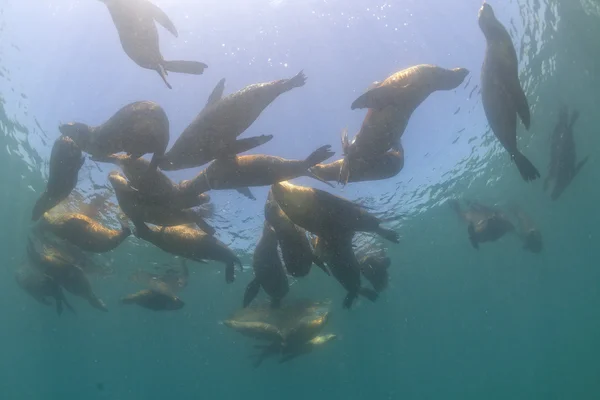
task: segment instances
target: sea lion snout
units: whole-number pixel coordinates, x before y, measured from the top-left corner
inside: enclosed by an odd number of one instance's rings
[[[61,135],[69,137],[80,147],[86,147],[82,145],[90,140],[87,136],[88,136],[89,132],[89,127],[82,123],[72,122],[67,123],[59,125],[59,130]]]

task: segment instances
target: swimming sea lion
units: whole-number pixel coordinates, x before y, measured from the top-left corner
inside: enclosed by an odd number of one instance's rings
[[[169,18],[160,8],[146,0],[100,0],[107,6],[113,21],[117,29],[122,47],[126,54],[140,67],[156,71],[161,77],[169,89],[173,87],[166,81],[167,71],[198,75],[202,74],[207,65],[203,63],[194,61],[165,61],[159,49],[159,39],[155,21],[161,25],[177,38],[178,36],[177,29]]]
[[[512,205],[511,210],[516,217],[518,222],[518,233],[523,242],[523,248],[536,254],[542,252],[543,246],[542,235],[534,221],[517,205]]]
[[[47,185],[44,192],[37,201],[33,209],[32,216],[32,221],[37,221],[44,213],[52,208],[68,197],[77,184],[78,174],[85,160],[80,149],[72,139],[68,137],[59,137],[54,143],[52,148],[49,165],[49,175]]]
[[[371,284],[376,292],[382,292],[388,286],[389,278],[388,270],[391,263],[391,259],[383,254],[370,254],[359,259],[360,270],[362,274]]]
[[[82,150],[94,157],[102,158],[120,152],[125,152],[134,158],[138,158],[147,153],[154,153],[148,171],[155,170],[168,145],[169,139],[169,120],[164,110],[156,103],[149,101],[138,101],[124,106],[103,124],[96,126],[91,126],[77,122],[73,122],[60,125],[59,130],[65,136],[70,136]]]
[[[179,310],[184,306],[184,302],[177,296],[157,290],[151,289],[146,289],[127,296],[120,300],[121,304],[136,304],[142,307],[155,311],[168,311]]]
[[[26,265],[21,265],[15,273],[15,278],[18,285],[27,293],[40,303],[49,306],[53,304],[47,298],[54,298],[57,314],[61,315],[63,311],[63,302],[72,313],[76,312],[69,303],[64,295],[62,289],[55,279],[45,274]]]
[[[274,309],[279,307],[283,298],[289,292],[289,283],[287,277],[286,272],[280,259],[277,247],[277,234],[266,220],[263,226],[263,232],[259,241],[256,246],[253,257],[253,263],[254,279],[247,286],[244,294],[243,307],[247,307],[256,297],[261,287],[271,297],[271,305]]]
[[[121,225],[121,230],[115,230],[107,228],[98,222],[84,215],[75,213],[70,213],[52,214],[46,213],[42,216],[40,228],[51,232],[57,236],[68,241],[86,251],[96,253],[101,253],[111,251],[117,247],[131,234],[131,230],[125,221],[120,221]]]
[[[184,209],[179,209],[172,206],[149,202],[144,200],[144,195],[130,187],[125,177],[116,171],[112,171],[109,175],[109,181],[114,189],[121,210],[132,220],[136,220],[162,226],[173,226],[192,223],[197,224],[199,228],[206,232],[212,234],[216,231],[203,218],[212,216],[212,208]]]
[[[555,127],[552,139],[550,165],[548,175],[544,182],[544,191],[552,180],[554,185],[551,195],[552,200],[557,200],[564,191],[587,162],[589,157],[586,157],[577,163],[576,158],[576,147],[574,137],[573,127],[579,116],[578,111],[573,111],[570,115],[568,107],[562,106],[559,115],[559,121]]]
[[[307,275],[310,271],[314,258],[313,252],[305,230],[293,223],[281,209],[273,197],[272,191],[270,189],[264,211],[266,221],[272,226],[276,233],[287,272],[294,277],[302,277]],[[319,262],[318,266],[323,269],[325,273],[329,275],[329,272],[323,264]]]
[[[458,200],[449,200],[450,205],[460,218],[468,224],[468,229],[469,239],[472,245],[475,249],[479,249],[479,243],[498,240],[507,233],[514,232],[514,226],[505,214],[496,209],[472,202],[469,202],[469,208],[463,211]]]
[[[155,274],[144,271],[137,271],[130,276],[130,280],[137,283],[148,287],[151,289],[173,293],[179,291],[187,286],[189,279],[189,271],[185,259],[182,259],[181,264],[181,268],[176,270],[170,269],[161,274]]]
[[[529,182],[541,176],[535,166],[517,149],[517,113],[526,129],[530,128],[530,112],[528,102],[519,81],[518,72],[518,62],[516,52],[509,34],[505,27],[497,20],[490,5],[485,2],[479,10],[478,19],[479,25],[486,39],[486,51],[481,73],[481,87],[482,101],[486,117],[494,134],[511,156],[524,180]]]
[[[221,99],[218,85],[209,99],[209,103],[182,133],[164,157],[160,165],[162,170],[175,170],[200,166],[220,157],[238,154],[256,147],[265,143],[272,139],[272,135],[266,135],[236,140],[260,115],[264,109],[280,95],[297,87],[305,85],[306,78],[302,71],[292,78],[250,85],[235,93]]]
[[[234,265],[238,264],[241,270],[242,264],[238,257],[223,243],[211,235],[201,230],[192,228],[186,225],[175,226],[171,227],[150,227],[139,221],[134,221],[136,232],[136,236],[151,243],[166,252],[199,262],[206,260],[222,261],[226,264],[225,272],[226,282],[230,283],[234,281]]]
[[[350,201],[321,190],[307,187],[294,185],[288,182],[281,182],[271,186],[274,198],[287,216],[297,225],[319,236],[324,236],[330,238],[342,234],[359,231],[376,233],[386,239],[395,243],[399,243],[398,233],[380,226],[381,220],[366,211],[363,207]]]
[[[203,193],[209,190],[233,189],[240,187],[267,186],[282,181],[302,176],[308,176],[320,180],[310,171],[311,167],[331,157],[334,153],[330,151],[330,145],[319,147],[304,160],[290,160],[275,156],[259,155],[248,155],[229,158],[221,158],[214,161],[204,170],[191,180],[181,182],[179,186],[181,194],[189,195]]]

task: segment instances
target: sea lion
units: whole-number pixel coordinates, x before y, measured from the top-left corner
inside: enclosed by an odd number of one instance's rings
[[[402,169],[404,165],[404,151],[400,144],[398,150],[390,150],[379,156],[366,159],[358,159],[350,164],[347,183],[352,182],[373,181],[387,179],[396,176]],[[338,181],[344,161],[345,160],[341,159],[327,164],[320,163],[311,168],[312,172],[324,181]]]
[[[169,120],[164,110],[156,103],[149,101],[138,101],[124,106],[105,122],[97,126],[92,126],[77,122],[72,122],[60,125],[59,129],[62,135],[71,137],[82,150],[94,157],[101,158],[120,152],[124,152],[137,159],[147,153],[154,153],[148,168],[148,172],[155,170],[169,143]]]
[[[68,137],[59,137],[54,143],[52,148],[49,165],[49,176],[45,191],[36,202],[32,214],[32,221],[36,221],[47,211],[51,209],[69,196],[69,195],[76,186],[79,172],[85,160],[80,149],[74,141],[74,140]]]
[[[574,137],[573,127],[579,116],[578,110],[570,113],[568,107],[562,106],[559,112],[559,120],[556,125],[553,134],[552,139],[549,171],[544,183],[544,191],[552,180],[554,185],[551,195],[551,200],[557,200],[564,191],[587,162],[589,157],[585,157],[582,161],[576,162],[576,147]]]
[[[248,155],[217,159],[192,179],[181,182],[179,186],[180,192],[186,195],[193,195],[211,190],[233,189],[239,187],[267,186],[282,181],[302,176],[307,176],[321,180],[310,171],[311,167],[331,157],[334,153],[330,149],[330,145],[325,145],[312,152],[305,160],[290,160],[275,156],[259,155]]]
[[[137,271],[130,276],[130,280],[137,283],[148,287],[151,289],[167,292],[174,293],[181,290],[187,286],[190,274],[185,259],[182,259],[181,264],[181,268],[177,269],[169,269],[161,274],[155,274],[144,271]]]
[[[285,214],[297,225],[318,236],[333,237],[342,234],[359,231],[376,233],[386,239],[395,243],[399,243],[398,232],[379,226],[383,221],[366,211],[363,207],[350,201],[321,190],[307,187],[294,185],[288,182],[280,182],[271,186],[273,196]]]
[[[127,296],[120,300],[120,304],[136,304],[144,308],[156,311],[172,311],[181,309],[185,303],[178,297],[168,293],[153,289],[146,289]]]
[[[96,253],[101,253],[111,251],[117,247],[131,234],[131,230],[125,221],[121,219],[121,230],[115,230],[107,228],[98,222],[82,214],[72,213],[50,214],[46,212],[40,221],[40,229],[51,232],[60,238],[64,239],[77,246],[85,251]]]
[[[518,233],[523,243],[523,248],[536,254],[542,252],[543,246],[542,235],[534,221],[517,205],[512,205],[511,210],[517,219],[518,223]]]
[[[112,171],[109,175],[109,181],[114,189],[120,207],[124,214],[131,219],[162,226],[173,226],[192,223],[197,224],[200,229],[210,234],[215,234],[215,229],[206,222],[203,218],[212,216],[212,208],[184,209],[180,209],[167,205],[159,204],[145,201],[144,196],[129,186],[125,177],[118,172]]]
[[[479,10],[478,19],[480,28],[486,38],[486,47],[485,56],[481,72],[481,91],[483,107],[491,129],[496,137],[509,154],[516,165],[524,181],[533,181],[541,175],[536,168],[517,148],[517,114],[528,131],[530,125],[530,112],[527,99],[519,81],[517,56],[510,35],[504,26],[496,19],[492,7],[485,2]]]
[[[357,259],[352,246],[352,239],[353,233],[345,235],[341,235],[334,239],[319,237],[314,240],[314,249],[315,253],[319,259],[326,263],[332,274],[348,293],[343,302],[343,308],[350,309],[355,300],[360,294],[372,302],[376,301],[378,297],[378,293],[371,289],[362,287],[361,280],[361,267]]]
[[[177,38],[178,36],[177,29],[167,15],[157,6],[146,0],[99,0],[107,6],[113,21],[117,29],[122,47],[126,54],[139,66],[146,69],[155,70],[161,77],[168,88],[172,88],[166,79],[167,71],[180,73],[201,75],[208,66],[202,62],[192,61],[165,61],[159,49],[159,37],[155,22],[161,25]]]
[[[271,305],[274,309],[280,307],[281,301],[287,294],[289,290],[289,284],[284,267],[280,260],[277,245],[277,234],[266,220],[263,226],[263,232],[259,241],[256,246],[253,257],[253,263],[254,279],[247,286],[244,294],[243,307],[247,307],[254,300],[261,288],[271,297]]]
[[[199,262],[206,260],[220,261],[226,264],[225,272],[226,282],[230,283],[234,281],[234,265],[238,264],[241,270],[242,264],[238,257],[223,243],[211,235],[201,230],[184,225],[169,227],[149,227],[144,222],[134,220],[135,230],[136,236],[151,243],[166,252]]]
[[[26,265],[21,265],[15,273],[15,279],[18,285],[27,293],[40,303],[47,306],[53,305],[48,299],[49,297],[54,299],[57,314],[61,315],[63,311],[63,303],[71,312],[75,313],[75,311],[65,297],[61,287],[55,279],[45,274]]]
[[[470,242],[475,249],[479,249],[479,243],[494,241],[498,240],[507,233],[514,232],[515,227],[505,214],[498,210],[473,202],[469,202],[469,208],[463,211],[458,200],[449,200],[450,205],[460,218],[468,224],[468,233]]]
[[[371,284],[376,292],[380,293],[387,288],[389,280],[389,275],[388,270],[391,263],[391,259],[383,254],[370,254],[359,259],[360,270],[362,274]]]
[[[306,79],[302,71],[290,79],[283,79],[266,83],[252,84],[235,93],[221,99],[223,79],[217,86],[210,97],[207,105],[183,132],[163,158],[159,168],[166,170],[174,170],[197,167],[223,156],[238,154],[256,147],[265,143],[272,139],[272,135],[266,135],[236,140],[260,115],[264,109],[280,95],[297,87],[304,86]]]

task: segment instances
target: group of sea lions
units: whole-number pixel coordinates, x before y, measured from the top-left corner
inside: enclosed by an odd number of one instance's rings
[[[404,151],[400,142],[412,114],[435,91],[455,90],[470,73],[464,68],[447,69],[425,63],[401,70],[372,85],[351,104],[351,109],[368,109],[361,128],[350,142],[346,130],[342,135],[343,158],[325,164],[334,154],[329,145],[322,145],[300,161],[262,154],[238,155],[272,141],[273,135],[239,138],[277,97],[307,83],[303,71],[290,78],[249,85],[225,97],[225,79],[219,80],[204,106],[168,150],[170,127],[168,116],[158,103],[140,100],[124,106],[98,127],[79,122],[62,123],[51,153],[47,186],[33,208],[32,221],[36,221],[27,250],[27,259],[15,276],[21,288],[45,305],[53,297],[59,314],[65,306],[73,310],[62,289],[86,300],[95,308],[106,311],[107,305],[94,293],[88,275],[89,254],[112,251],[131,235],[130,220],[136,237],[180,258],[201,263],[216,261],[224,264],[227,284],[235,281],[235,267],[243,264],[233,251],[215,237],[216,229],[207,222],[215,215],[208,191],[233,189],[254,200],[250,187],[271,186],[264,208],[265,221],[252,260],[254,278],[245,289],[240,314],[255,313],[252,322],[229,321],[227,325],[253,336],[270,335],[260,359],[274,353],[286,356],[298,354],[334,337],[317,336],[327,317],[312,319],[293,313],[283,301],[290,289],[289,277],[300,278],[307,276],[314,264],[337,281],[346,292],[342,306],[349,309],[360,295],[373,303],[387,286],[390,260],[384,253],[359,255],[354,239],[358,232],[371,233],[398,244],[398,233],[380,225],[395,218],[382,220],[366,207],[322,190],[290,183],[293,178],[306,176],[328,184],[383,180],[397,175],[404,166]],[[518,78],[517,56],[509,35],[486,2],[479,11],[479,24],[487,42],[482,72],[482,96],[485,113],[494,134],[509,153],[525,181],[538,179],[540,173],[516,147],[517,115],[528,130],[531,120],[528,103]],[[177,29],[164,12],[147,0],[101,0],[108,7],[125,53],[141,67],[157,71],[169,89],[168,72],[202,74],[207,65],[196,61],[167,61],[160,55],[156,22],[177,36]],[[76,188],[79,172],[86,152],[93,161],[118,165],[107,177],[120,209],[118,229],[108,228],[93,214],[58,210]],[[188,284],[189,272],[185,263],[181,272],[168,271],[163,274],[135,273],[132,280],[148,288],[123,298],[121,304],[135,304],[151,310],[179,310],[185,303],[175,294]],[[576,117],[563,112],[552,142],[552,159],[547,180],[556,182],[552,197],[556,199],[588,159],[576,164],[572,128]],[[477,248],[479,243],[496,240],[516,227],[502,211],[473,202],[463,211],[458,202],[451,204],[467,224],[470,241]],[[542,249],[541,234],[521,209],[512,209],[526,248],[537,253]],[[206,166],[194,178],[175,183],[163,172]],[[272,301],[264,310],[252,303],[262,289]],[[278,313],[277,322],[264,322],[271,313]],[[362,278],[368,279],[373,288],[363,286]]]

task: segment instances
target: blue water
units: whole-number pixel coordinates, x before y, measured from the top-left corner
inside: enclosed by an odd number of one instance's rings
[[[169,74],[172,90],[167,89],[155,72],[141,69],[124,54],[106,7],[98,1],[6,1],[0,5],[0,104],[2,207],[0,292],[3,302],[0,336],[0,392],[5,399],[168,399],[224,398],[351,399],[600,399],[600,332],[596,229],[600,220],[595,153],[600,146],[597,131],[600,5],[591,0],[569,1],[543,0],[491,1],[498,19],[509,29],[520,61],[520,77],[531,106],[532,126],[528,132],[519,124],[519,146],[541,172],[542,179],[529,184],[522,181],[515,167],[489,130],[477,89],[485,43],[476,21],[481,1],[282,0],[178,1],[154,0],[178,26],[178,39],[159,27],[164,58],[196,59],[210,65],[203,76]],[[179,294],[187,303],[181,311],[160,313],[118,305],[119,298],[140,288],[127,278],[133,271],[178,262],[174,257],[132,236],[114,251],[96,258],[114,273],[91,277],[95,292],[108,303],[109,313],[97,312],[81,299],[70,297],[79,314],[58,316],[26,295],[15,283],[13,272],[24,258],[32,205],[45,187],[50,151],[61,123],[74,120],[99,125],[125,104],[138,100],[158,101],[170,118],[171,145],[202,107],[218,79],[226,78],[226,95],[252,83],[288,78],[304,69],[308,84],[278,97],[243,136],[274,134],[274,140],[250,152],[302,159],[320,145],[330,144],[341,157],[340,134],[345,126],[353,136],[366,113],[349,105],[373,81],[420,62],[470,69],[470,76],[454,91],[433,93],[415,112],[402,139],[407,160],[400,174],[388,180],[331,188],[303,177],[294,181],[362,201],[387,213],[405,215],[394,227],[402,236],[400,244],[381,243],[392,260],[390,286],[375,304],[361,299],[350,312],[341,308],[344,289],[317,271],[292,285],[289,297],[331,298],[333,315],[328,327],[339,339],[313,353],[283,365],[270,361],[255,370],[250,363],[251,342],[218,323],[241,305],[244,288],[252,278],[251,256],[261,231],[267,187],[252,189],[258,200],[252,201],[233,191],[210,192],[218,213],[217,236],[238,254],[247,268],[232,285],[225,285],[221,266],[190,263],[192,274],[189,286]],[[472,198],[487,204],[519,204],[537,224],[545,240],[541,254],[527,253],[513,235],[473,250],[464,227],[444,202],[451,197]],[[591,159],[559,200],[554,202],[541,190],[550,155],[550,139],[560,103],[580,111],[581,116],[575,128],[578,158],[589,155]],[[87,161],[79,175],[78,191],[85,196],[104,190],[111,165]],[[192,177],[199,169],[168,172],[175,181]],[[108,209],[106,224],[117,227],[114,205]]]

